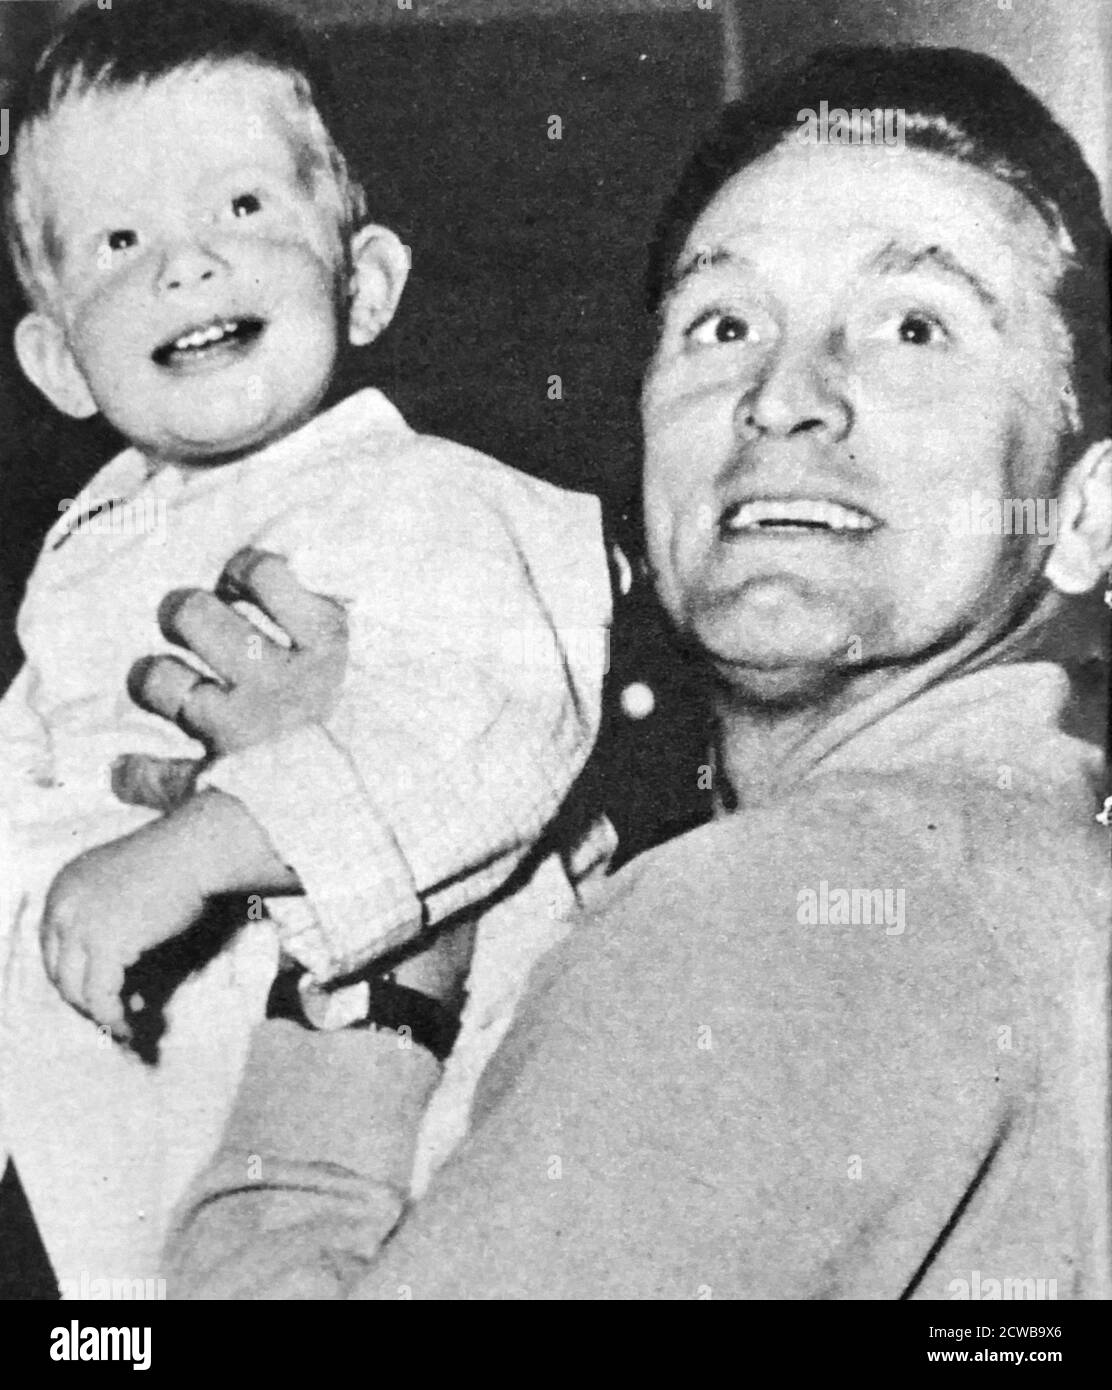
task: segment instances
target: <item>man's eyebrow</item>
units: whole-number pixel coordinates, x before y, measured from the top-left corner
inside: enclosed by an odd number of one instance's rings
[[[980,277],[966,267],[954,255],[936,243],[916,248],[892,239],[866,262],[864,269],[870,273],[899,275],[912,273],[924,266],[930,267],[949,277],[957,279],[967,285],[990,314],[995,328],[1001,328],[1004,316],[1003,303],[988,287]]]
[[[721,246],[713,251],[703,248],[697,249],[676,266],[666,282],[662,298],[666,298],[673,294],[683,283],[695,274],[726,265],[748,268],[753,264],[746,258]]]

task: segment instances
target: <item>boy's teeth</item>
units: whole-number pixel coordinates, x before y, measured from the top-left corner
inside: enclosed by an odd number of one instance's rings
[[[172,345],[173,349],[179,351],[201,347],[214,343],[236,331],[239,326],[239,320],[230,320],[212,324],[205,328],[193,330],[175,340]]]
[[[741,504],[729,512],[724,519],[724,529],[733,532],[782,524],[818,527],[835,531],[858,530],[873,530],[876,522],[864,513],[837,503],[819,499],[770,500],[760,499]]]

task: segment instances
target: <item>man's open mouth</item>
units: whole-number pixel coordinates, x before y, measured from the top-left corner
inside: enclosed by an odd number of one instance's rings
[[[879,524],[876,518],[859,509],[826,499],[775,499],[769,498],[736,503],[725,510],[720,520],[720,532],[726,538],[746,533],[861,535],[875,530]]]
[[[152,354],[153,361],[161,367],[172,367],[197,362],[231,352],[238,352],[253,343],[263,332],[265,325],[262,319],[254,317],[220,318],[192,328],[159,346]]]

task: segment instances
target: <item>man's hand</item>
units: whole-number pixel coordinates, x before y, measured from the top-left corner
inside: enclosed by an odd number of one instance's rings
[[[347,655],[347,617],[341,605],[303,589],[280,557],[245,549],[228,562],[214,595],[198,589],[168,594],[159,611],[163,635],[197,655],[220,679],[204,679],[191,665],[173,656],[148,657],[132,668],[128,690],[138,705],[171,721],[202,741],[214,757],[278,737],[304,724],[325,719],[334,707],[343,679]],[[120,800],[161,810],[172,809],[191,793],[202,763],[129,754],[113,767],[113,789]],[[254,604],[291,642],[287,648],[228,605],[238,599]]]
[[[189,870],[188,858],[167,856],[157,837],[142,830],[79,855],[58,873],[48,893],[41,928],[41,942],[46,970],[63,997],[77,1010],[110,1029],[118,1040],[130,1038],[121,996],[125,972],[145,952],[182,932],[200,916],[206,902]]]

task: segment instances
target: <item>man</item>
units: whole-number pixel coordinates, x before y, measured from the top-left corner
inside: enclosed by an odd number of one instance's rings
[[[1096,186],[1073,141],[998,63],[958,51],[833,51],[732,109],[694,158],[661,227],[650,278],[661,330],[644,389],[646,557],[684,650],[705,669],[719,721],[714,752],[690,775],[715,778],[718,818],[637,859],[612,880],[605,898],[536,972],[513,1031],[491,1065],[469,1141],[368,1267],[357,1297],[967,1297],[973,1285],[1085,1298],[1109,1296],[1107,952],[1110,877],[1100,825],[1102,687],[1094,687],[1083,601],[1112,563],[1112,454],[1106,404],[1106,234]],[[801,112],[830,108],[901,111],[906,145],[817,143]],[[165,667],[154,703],[170,714],[183,693]]]

